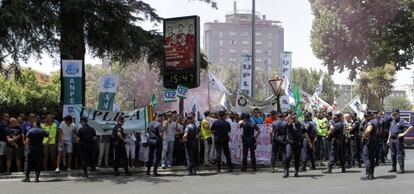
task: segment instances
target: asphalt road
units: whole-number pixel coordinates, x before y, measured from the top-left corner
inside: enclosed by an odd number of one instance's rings
[[[102,194],[127,193],[150,194],[154,193],[159,194],[179,194],[208,193],[239,194],[292,193],[343,194],[367,194],[371,193],[380,194],[414,194],[414,150],[406,150],[406,174],[387,173],[391,166],[388,165],[377,167],[375,175],[377,179],[370,181],[361,181],[359,177],[363,175],[363,169],[349,169],[347,173],[341,174],[339,169],[334,169],[334,173],[329,175],[322,174],[320,169],[314,171],[302,172],[299,178],[290,177],[283,180],[280,170],[276,173],[269,173],[267,169],[262,169],[255,173],[251,172],[241,173],[239,170],[232,173],[224,173],[217,175],[212,171],[201,171],[199,176],[184,176],[186,172],[165,172],[162,177],[148,177],[143,174],[136,174],[131,177],[114,177],[109,175],[96,177],[92,177],[88,180],[78,177],[69,177],[41,178],[41,183],[23,183],[16,179],[4,179],[0,180],[0,193],[13,193],[17,194],[26,193],[35,193],[72,194],[85,193],[92,194],[97,193]]]

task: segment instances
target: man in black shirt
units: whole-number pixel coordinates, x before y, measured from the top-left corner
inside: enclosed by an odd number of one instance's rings
[[[186,122],[186,127],[184,132],[183,141],[185,144],[186,155],[188,163],[189,176],[190,175],[195,175],[197,174],[196,169],[196,160],[195,156],[197,151],[197,132],[195,124],[194,119],[192,116],[188,116]]]
[[[118,117],[117,121],[117,125],[113,128],[112,135],[113,140],[115,149],[114,173],[115,176],[119,176],[119,173],[118,168],[121,161],[122,159],[122,162],[126,177],[127,176],[131,176],[128,169],[128,159],[127,157],[125,145],[126,141],[124,130],[122,126],[123,126],[124,122],[124,118],[122,117]]]
[[[81,161],[84,174],[84,175],[87,179],[88,177],[87,167],[90,166],[92,170],[92,173],[95,169],[95,167],[93,159],[93,153],[94,143],[97,138],[95,129],[94,129],[88,125],[88,121],[86,117],[82,117],[80,121],[80,122],[82,126],[78,131],[77,135],[78,137],[77,139],[79,146],[80,144]]]
[[[247,160],[248,152],[250,149],[251,163],[253,171],[256,171],[256,158],[255,154],[256,144],[256,138],[260,135],[260,131],[256,124],[251,123],[250,120],[250,115],[245,115],[243,123],[239,127],[243,129],[242,139],[243,145],[243,164],[242,171],[246,171],[247,165]],[[257,131],[257,133],[255,137],[254,132]]]
[[[274,121],[272,124],[272,130],[270,133],[270,138],[272,142],[272,146],[271,167],[271,171],[269,172],[274,173],[275,171],[275,163],[278,156],[282,156],[284,153],[286,149],[286,140],[287,122],[285,119],[284,114],[280,113],[279,112],[279,116],[278,120]]]
[[[328,139],[330,142],[330,150],[328,168],[324,173],[332,174],[332,167],[336,164],[338,157],[340,162],[342,173],[345,173],[345,163],[343,154],[343,145],[344,135],[343,130],[344,132],[344,126],[341,119],[342,119],[342,114],[338,112],[334,115],[333,120],[330,125],[330,129],[328,132]]]
[[[352,166],[354,166],[356,161],[358,164],[359,169],[361,166],[361,149],[362,151],[361,144],[360,121],[356,113],[352,113],[354,114],[351,114],[352,123],[350,125],[347,130],[349,131],[350,137],[351,150],[352,162]]]
[[[17,121],[15,118],[11,118],[9,126],[6,131],[7,144],[6,151],[6,156],[7,160],[6,161],[7,173],[10,173],[13,158],[14,159],[15,159],[18,173],[19,172],[21,172],[21,159],[23,155],[23,150],[22,133],[22,129],[17,125]]]
[[[294,113],[288,115],[288,126],[286,134],[287,134],[287,140],[286,149],[284,153],[284,174],[283,178],[287,178],[289,175],[289,171],[290,163],[293,155],[294,162],[294,166],[295,172],[294,176],[296,177],[300,176],[298,175],[300,163],[301,148],[303,143],[303,126],[299,121],[296,114]]]
[[[376,119],[373,118],[373,111],[369,111],[364,115],[367,122],[366,123],[364,127],[364,132],[362,136],[363,148],[363,159],[365,164],[366,172],[365,176],[361,177],[362,180],[370,180],[374,179],[375,160],[376,148],[377,145],[376,140],[376,135],[378,131],[377,127],[377,123]]]
[[[42,168],[44,152],[43,151],[43,143],[42,143],[44,138],[49,136],[48,132],[47,132],[40,128],[41,122],[39,119],[32,128],[27,132],[26,137],[25,143],[27,147],[26,148],[25,153],[26,151],[26,156],[27,158],[25,162],[25,178],[21,181],[24,182],[30,182],[30,170],[34,170],[35,172],[36,177],[35,178],[35,182],[39,182],[39,180],[40,172]]]
[[[233,171],[233,167],[230,154],[229,145],[229,139],[230,141],[229,135],[231,128],[230,124],[225,120],[225,111],[219,111],[219,119],[212,124],[211,131],[213,132],[214,136],[216,151],[217,174],[218,173],[220,173],[221,169],[221,155],[223,151],[227,161],[227,165],[229,169],[229,173]]]
[[[7,113],[3,113],[0,122],[0,172],[2,172],[3,162],[3,158],[5,154],[6,148],[6,144],[7,140],[6,135],[7,137],[6,130],[8,126],[9,118],[9,114]]]

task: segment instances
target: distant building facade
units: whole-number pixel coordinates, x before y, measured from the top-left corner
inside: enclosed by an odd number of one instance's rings
[[[225,22],[219,22],[217,21],[204,23],[204,50],[210,63],[221,65],[239,65],[241,62],[241,55],[246,54],[251,55],[252,45],[252,16],[251,11],[238,10],[237,7],[236,2],[234,2],[234,9],[232,14],[226,15],[226,19]],[[280,66],[280,53],[284,51],[284,31],[280,21],[267,20],[265,15],[261,15],[256,12],[256,38],[255,42],[256,46],[256,65],[263,68],[268,65],[269,70],[279,70]]]

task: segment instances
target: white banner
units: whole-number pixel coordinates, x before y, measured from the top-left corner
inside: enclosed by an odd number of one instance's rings
[[[215,75],[210,72],[208,72],[209,83],[209,87],[212,89],[223,93],[230,94],[230,92],[226,89],[224,85]]]
[[[82,77],[83,73],[83,60],[62,60],[62,69],[61,69],[63,77],[62,78],[61,84],[63,88],[63,117],[69,115],[74,116],[75,112],[74,111],[74,106],[82,106],[83,98],[84,97],[83,90],[83,81]]]
[[[357,112],[358,117],[363,117],[363,106],[362,104],[359,96],[357,96],[350,102],[349,106],[356,114]]]
[[[172,102],[176,101],[177,95],[177,91],[172,89],[164,89],[164,102]]]
[[[302,102],[306,104],[306,103],[311,106],[310,108],[314,110],[314,109],[318,109],[325,108],[328,110],[333,110],[333,107],[329,104],[320,98],[309,94],[306,92],[302,90],[301,89],[302,101]]]
[[[286,84],[290,82],[291,81],[291,77],[292,61],[292,52],[286,52],[286,51],[281,53],[281,76],[285,83]],[[286,81],[287,80],[289,81]]]
[[[252,85],[252,57],[249,55],[242,55],[241,58],[241,74],[240,79],[241,77],[240,86],[240,91],[250,97],[251,97]]]
[[[269,113],[270,111],[278,109],[277,108],[277,100],[275,95],[272,96],[268,98],[263,101],[259,102],[251,98],[245,94],[239,92],[236,101],[235,109],[240,112],[243,113],[250,113],[256,108],[260,109],[261,111]]]
[[[81,117],[85,117],[88,118],[88,124],[96,130],[97,135],[104,135],[102,134],[108,135],[112,134],[112,130],[116,124],[119,117],[124,117],[124,123],[123,127],[125,132],[127,133],[131,131],[137,131],[142,132],[146,129],[148,121],[147,118],[147,108],[142,108],[130,111],[115,112],[113,111],[103,111],[94,109],[86,108],[79,106],[75,106],[75,115],[76,123],[79,123]]]
[[[100,92],[103,93],[116,93],[118,85],[118,80],[119,80],[118,76],[114,75],[106,75],[101,77],[100,88]]]
[[[319,81],[314,94],[315,97],[319,97],[323,90],[323,82],[324,74],[323,71]]]

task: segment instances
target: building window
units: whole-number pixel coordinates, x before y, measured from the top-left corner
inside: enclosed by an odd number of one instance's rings
[[[270,33],[268,33],[268,39],[271,39],[272,38],[272,34]]]
[[[262,62],[262,59],[260,58],[256,58],[256,62]]]
[[[248,49],[244,49],[243,52],[243,54],[249,54],[250,51]]]
[[[249,43],[249,41],[245,40],[243,40],[242,43],[244,45],[248,45]]]
[[[229,58],[229,61],[232,62],[236,62],[236,58]]]
[[[229,35],[232,36],[236,36],[238,34],[235,32],[229,32]]]
[[[260,50],[256,50],[257,55],[258,54],[262,53],[262,51]]]
[[[229,44],[234,45],[237,43],[235,40],[231,40],[230,39]]]
[[[223,47],[223,41],[221,39],[219,42],[219,46],[222,47]]]
[[[223,38],[223,32],[219,32],[219,37],[222,38]]]
[[[247,32],[242,32],[242,36],[249,36],[249,33]]]
[[[237,52],[236,49],[230,49],[229,52],[232,53],[236,53]]]
[[[262,41],[256,41],[256,45],[262,45]]]
[[[219,49],[219,53],[222,57],[223,53],[223,49]]]
[[[260,32],[256,32],[256,36],[262,36],[262,33]]]
[[[270,40],[268,43],[268,47],[271,48],[272,46],[272,42]]]

